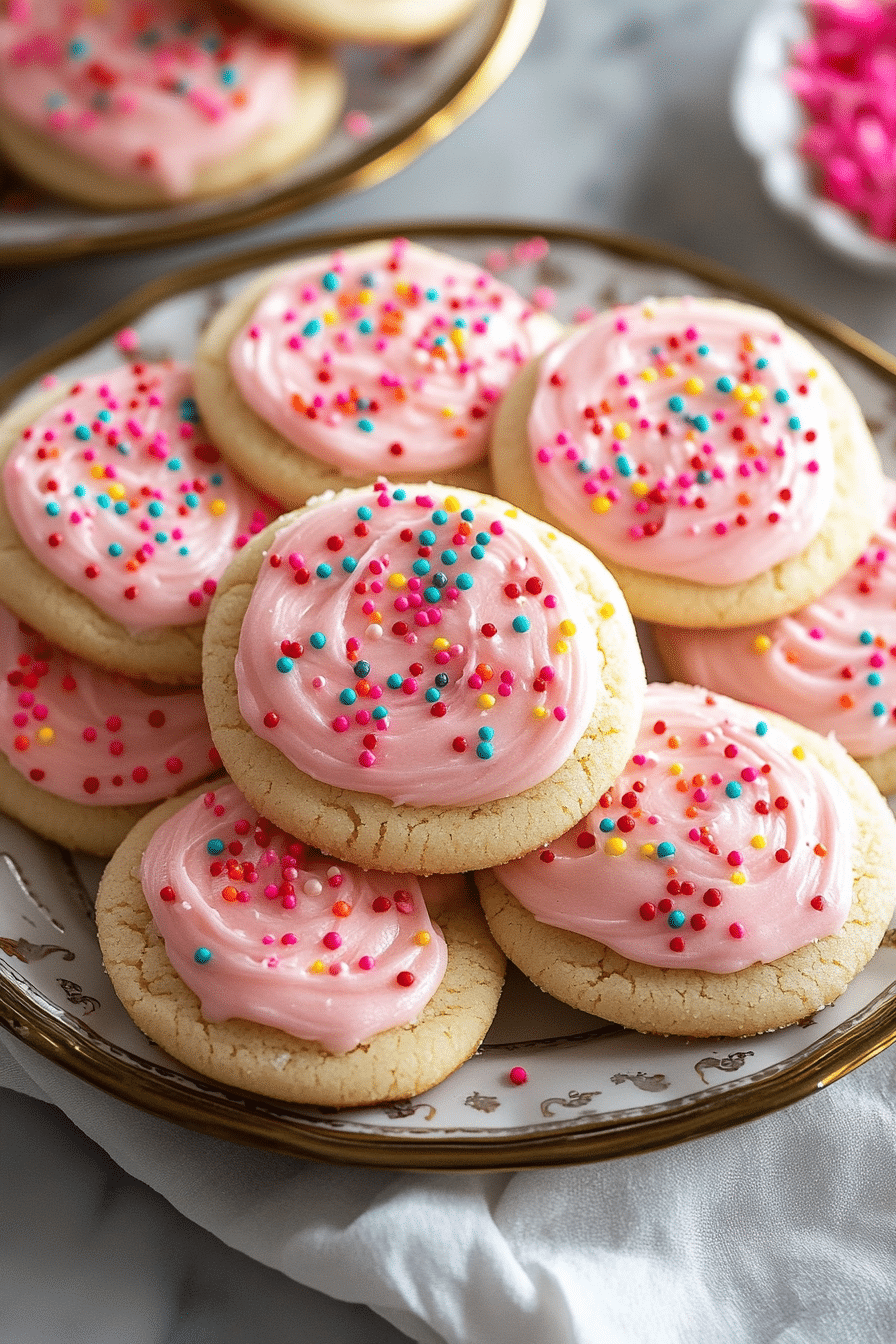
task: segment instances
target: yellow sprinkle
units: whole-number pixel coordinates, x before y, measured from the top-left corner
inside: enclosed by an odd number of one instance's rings
[[[747,880],[745,875],[743,872],[738,870],[731,874],[731,882],[736,885],[741,885],[745,884]]]
[[[569,644],[564,640],[558,640],[555,646],[555,651],[559,654],[566,654],[569,650]]]
[[[595,513],[602,514],[607,512],[612,506],[611,501],[605,496],[597,496],[592,501],[591,508]]]
[[[433,641],[432,647],[438,652],[447,650],[450,646],[449,641],[443,637],[439,637]]]
[[[332,310],[325,310],[323,314],[323,320],[326,325],[335,325],[338,321],[338,315]]]
[[[376,611],[370,615],[370,623],[376,625],[382,625],[382,614],[378,611]]]
[[[611,856],[620,856],[626,851],[627,845],[625,841],[619,837],[611,837],[605,842],[604,849],[605,853]]]
[[[533,710],[533,717],[540,719],[547,717],[548,712],[543,706],[536,706]]]
[[[370,304],[372,300],[372,291],[363,288],[358,295],[358,302],[364,305]]]
[[[465,340],[462,329],[456,328],[452,328],[450,334],[450,339],[452,344],[459,353],[463,352]]]
[[[704,385],[703,380],[696,376],[692,376],[685,381],[684,390],[690,394],[700,394],[704,389]]]
[[[226,501],[221,499],[217,499],[210,502],[209,509],[212,515],[216,516],[220,516],[225,513],[227,506]]]
[[[400,589],[406,586],[407,581],[405,576],[398,572],[394,572],[388,576],[387,582],[390,587],[394,589]]]
[[[803,760],[806,754],[804,748],[800,745],[795,745],[793,749],[792,753],[795,758],[799,760]]]
[[[749,401],[743,407],[743,414],[748,417],[754,417],[759,414],[760,407],[757,402]]]
[[[107,486],[107,492],[110,497],[115,500],[120,500],[125,498],[126,492],[122,485],[114,481]]]
[[[460,503],[455,496],[449,495],[444,502],[444,508],[449,512],[456,512],[460,510]]]
[[[768,652],[772,645],[771,639],[766,635],[757,635],[753,642],[753,647],[755,652],[761,654]]]
[[[576,632],[577,628],[574,622],[568,619],[564,619],[560,624],[559,629],[561,634],[565,636],[573,636]]]
[[[654,857],[656,850],[656,846],[650,843],[646,843],[641,846],[641,854],[646,857]]]
[[[678,371],[678,366],[675,364],[668,364],[663,369],[663,375],[668,378],[674,377]]]
[[[41,743],[48,744],[53,741],[55,734],[53,729],[48,726],[44,726],[37,730],[36,737]]]
[[[518,510],[512,507],[505,510],[505,516],[515,519],[518,515]]]
[[[600,609],[600,615],[607,620],[615,614],[615,608],[611,602],[605,602]]]
[[[645,304],[642,308],[642,315],[647,318],[653,318],[655,315],[655,311],[649,304]]]
[[[648,492],[649,488],[646,482],[640,480],[632,483],[630,489],[632,494],[638,497],[643,498]]]
[[[100,478],[105,476],[105,468],[99,465],[94,465],[91,469],[91,475],[95,478]]]
[[[447,406],[442,406],[440,413],[443,418],[452,418],[455,413],[452,408]]]
[[[679,763],[673,763],[669,768],[670,774],[674,775],[678,775],[682,774],[683,770],[683,766]]]
[[[616,438],[621,439],[625,439],[629,437],[631,433],[630,425],[626,422],[622,421],[613,426],[613,433]]]
[[[808,370],[807,375],[808,379],[815,379],[819,376],[817,370],[813,368],[813,369]]]
[[[478,703],[482,709],[489,709],[493,707],[496,702],[494,697],[487,693],[482,693],[478,698]]]
[[[739,401],[746,401],[750,396],[751,389],[743,384],[738,384],[733,390],[732,394],[735,399]]]
[[[394,288],[394,292],[403,297],[407,295],[409,289],[407,281],[396,281]]]
[[[764,849],[766,846],[766,840],[762,835],[758,834],[751,838],[751,846],[756,849]]]
[[[640,376],[646,382],[650,383],[656,380],[658,375],[653,368],[648,368],[643,370]]]
[[[317,959],[309,968],[310,972],[314,974],[320,974],[324,972],[326,968],[323,962]]]
[[[751,392],[751,400],[761,402],[767,397],[767,389],[760,385],[753,385]]]
[[[421,929],[414,937],[414,943],[422,947],[428,946],[431,941],[431,935],[426,931]]]

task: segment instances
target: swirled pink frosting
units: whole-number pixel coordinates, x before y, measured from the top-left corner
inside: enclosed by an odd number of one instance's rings
[[[725,973],[772,961],[841,929],[852,903],[854,830],[853,809],[838,781],[792,738],[762,720],[754,709],[696,687],[658,684],[649,687],[637,748],[624,772],[588,817],[553,844],[495,870],[501,881],[539,921],[586,935],[638,963]]]
[[[696,298],[645,302],[604,312],[550,349],[543,358],[527,425],[537,485],[552,514],[604,556],[626,566],[701,583],[730,584],[744,581],[799,553],[820,529],[833,498],[834,458],[828,418],[806,351],[773,314]]]
[[[570,755],[590,720],[602,686],[597,642],[571,580],[538,538],[530,521],[500,501],[437,487],[393,487],[382,481],[370,489],[346,492],[294,515],[264,560],[242,628],[236,665],[241,715],[257,735],[272,743],[299,769],[319,781],[413,805],[474,803],[514,795],[548,777]],[[607,603],[603,619],[621,619]]]
[[[193,378],[188,368],[164,364],[134,364],[80,382],[26,429],[4,463],[3,482],[7,505],[21,539],[45,567],[130,631],[201,622],[219,577],[233,556],[277,511],[220,461],[218,452],[206,438],[192,398]]]
[[[92,806],[147,803],[167,797],[221,766],[211,738],[200,690],[168,690],[141,685],[105,671],[67,653],[24,624],[0,604],[0,640],[7,664],[4,681],[0,682],[0,713],[6,729],[0,747],[12,766],[35,785],[56,796]]]
[[[403,471],[431,473],[473,462],[485,454],[497,403],[515,371],[557,333],[554,321],[537,312],[511,288],[473,264],[395,238],[299,263],[273,282],[230,347],[230,369],[245,401],[290,442],[318,459],[354,476]]]
[[[0,102],[12,116],[118,177],[150,182],[173,198],[188,195],[200,169],[239,150],[263,129],[281,122],[291,106],[295,82],[295,57],[288,41],[231,13],[225,16],[201,0],[50,0],[10,0],[0,21]]]
[[[213,1022],[239,1018],[277,1028],[336,1053],[346,1052],[380,1032],[415,1021],[438,987],[447,966],[447,950],[440,930],[431,921],[426,900],[442,903],[457,891],[460,879],[420,878],[370,872],[327,858],[261,820],[231,783],[186,805],[158,829],[146,849],[140,874],[146,898],[173,967],[201,1002],[203,1017]]]
[[[673,645],[683,677],[720,692],[761,705],[797,721],[823,735],[834,733],[852,755],[873,757],[896,746],[896,484],[887,481],[887,518],[849,574],[818,600],[788,616],[758,625],[728,630],[681,630],[664,627],[663,637]]]

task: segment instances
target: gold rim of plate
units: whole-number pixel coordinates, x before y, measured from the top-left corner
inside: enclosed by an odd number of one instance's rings
[[[503,0],[482,45],[452,80],[424,110],[389,134],[377,137],[340,165],[316,174],[306,182],[279,190],[274,188],[268,197],[245,204],[235,203],[214,216],[156,226],[138,227],[116,236],[73,236],[59,241],[0,245],[0,264],[6,265],[70,259],[79,256],[163,246],[204,239],[260,225],[341,194],[359,191],[372,186],[399,172],[470,117],[508,78],[528,48],[543,16],[546,0]]]
[[[321,1130],[322,1113],[304,1120],[302,1109],[215,1083],[198,1097],[189,1074],[131,1063],[38,1006],[12,981],[0,977],[0,1024],[48,1059],[116,1097],[160,1117],[205,1134],[287,1154],[338,1163],[418,1170],[504,1170],[576,1164],[642,1153],[712,1134],[790,1105],[845,1076],[896,1041],[896,980],[850,1024],[834,1030],[790,1060],[761,1074],[670,1103],[670,1109],[650,1108],[627,1116],[590,1114],[539,1134],[521,1125],[519,1137],[502,1133],[439,1137],[364,1133],[337,1128],[339,1112],[333,1112],[333,1129]],[[541,236],[550,244],[579,245],[633,262],[668,266],[769,309],[856,357],[896,390],[896,357],[836,319],[802,305],[715,262],[659,242],[611,232],[531,222],[439,220],[383,223],[347,230],[325,232],[180,269],[143,286],[78,331],[35,356],[0,381],[0,410],[38,378],[111,336],[163,300],[296,255],[330,250],[379,237],[401,235],[419,240],[482,239],[489,245]],[[550,1042],[519,1042],[534,1049]]]

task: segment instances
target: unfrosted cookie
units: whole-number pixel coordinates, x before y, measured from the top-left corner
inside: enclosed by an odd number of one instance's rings
[[[229,782],[185,805],[166,803],[140,822],[107,866],[97,901],[97,924],[105,964],[120,999],[141,1030],[183,1063],[221,1082],[292,1102],[326,1106],[360,1106],[412,1096],[439,1082],[477,1049],[496,1011],[505,965],[463,878],[395,877],[341,865],[283,834],[256,813]]]
[[[476,876],[486,915],[498,943],[535,983],[566,1003],[646,1033],[741,1037],[793,1024],[833,1001],[872,956],[888,926],[896,898],[893,863],[896,820],[867,775],[838,745],[790,722],[694,687],[658,685],[648,687],[644,720],[635,752],[616,783],[587,818],[558,841],[503,868]]]
[[[583,539],[616,575],[634,616],[692,627],[741,625],[783,614],[815,598],[840,578],[859,555],[880,516],[880,459],[855,399],[837,372],[808,342],[769,312],[724,300],[687,298],[645,301],[603,313],[565,337],[519,375],[502,402],[492,442],[492,465],[498,492]]]
[[[454,872],[515,856],[563,831],[589,809],[622,766],[638,726],[644,675],[632,621],[612,579],[586,549],[498,500],[462,491],[395,486],[382,481],[374,487],[319,499],[270,527],[228,569],[211,608],[204,649],[204,691],[213,737],[227,768],[250,801],[283,827],[341,858],[389,871]]]
[[[0,19],[0,148],[21,172],[44,187],[89,205],[110,209],[145,208],[231,193],[274,178],[311,153],[325,138],[337,119],[344,98],[343,75],[323,53],[300,52],[287,38],[200,0],[155,0],[151,6],[136,0],[39,0],[14,0]]]
[[[368,44],[390,44],[413,45],[436,40],[458,26],[476,6],[479,0],[248,0],[244,7],[262,18],[304,36],[328,42],[356,42]]]
[[[0,699],[3,733],[0,743],[0,808],[49,839],[71,848],[110,856],[135,822],[159,801],[221,768],[211,737],[199,688],[176,689],[129,681],[66,654],[0,605],[0,641],[5,663]]]
[[[288,505],[298,505],[327,489],[362,484],[389,472],[418,483],[438,479],[472,489],[491,489],[486,454],[498,403],[518,367],[540,351],[559,331],[556,321],[476,265],[398,238],[298,261],[259,275],[218,313],[203,335],[196,356],[197,397],[205,420],[222,452],[239,470]]]
[[[764,623],[730,630],[688,630],[667,626],[653,627],[656,646],[671,676],[773,709],[825,735],[833,733],[867,771],[885,794],[896,790],[896,690],[894,668],[896,653],[896,484],[886,481],[887,516],[854,566],[843,579],[814,602],[788,616]]]
[[[0,598],[21,618],[37,625],[49,639],[92,663],[129,676],[167,683],[198,683],[201,679],[202,622],[217,581],[233,554],[278,513],[278,507],[262,497],[220,461],[197,416],[191,371],[173,364],[135,364],[36,395],[0,421],[0,462],[4,463],[0,513]]]

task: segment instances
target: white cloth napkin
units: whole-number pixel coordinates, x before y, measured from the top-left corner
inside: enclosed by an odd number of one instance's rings
[[[201,1136],[138,1111],[70,1075],[9,1036],[0,1041],[0,1084],[55,1104],[119,1164],[221,1240],[295,1280],[344,1301],[364,1303],[420,1344],[785,1344],[892,1344],[896,1336],[896,1051],[889,1050],[852,1075],[788,1109],[721,1134],[658,1152],[581,1167],[484,1175],[392,1173],[328,1166],[265,1153]]]

